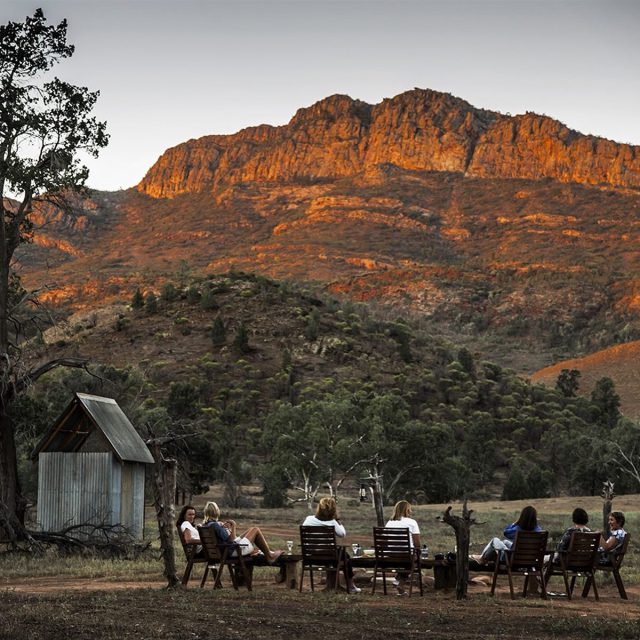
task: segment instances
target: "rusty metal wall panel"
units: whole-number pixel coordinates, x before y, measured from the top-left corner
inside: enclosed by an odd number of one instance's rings
[[[122,472],[122,496],[120,512],[120,521],[125,527],[130,528],[133,521],[133,472],[134,470],[132,464],[123,465]]]
[[[144,529],[144,500],[145,464],[121,464],[112,453],[80,452],[74,453],[62,452],[40,453],[39,463],[37,519],[42,531],[59,531],[71,525],[86,523],[122,524],[138,539],[142,538]]]
[[[57,453],[40,453],[39,460],[38,498],[37,516],[41,529],[47,531],[57,531],[82,522],[105,523],[114,523],[114,516],[112,498],[112,481],[114,456],[110,453]]]
[[[133,513],[134,519],[132,524],[132,528],[135,536],[139,539],[143,539],[144,535],[145,492],[145,484],[146,470],[144,464],[136,464],[134,468],[135,469],[134,478],[134,500]]]
[[[143,464],[128,464],[123,467],[122,474],[122,498],[120,515],[122,524],[129,529],[132,534],[139,539],[143,538],[144,526],[144,497],[145,475],[145,468]]]

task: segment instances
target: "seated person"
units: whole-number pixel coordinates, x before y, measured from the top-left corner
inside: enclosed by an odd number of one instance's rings
[[[532,506],[527,506],[522,509],[519,519],[506,527],[503,532],[504,539],[494,537],[487,545],[480,556],[471,556],[480,564],[484,564],[496,560],[500,551],[501,557],[503,551],[511,549],[518,531],[542,532],[542,528],[537,524],[537,510]]]
[[[410,535],[410,543],[412,548],[419,549],[421,543],[419,526],[415,519],[411,518],[412,510],[411,504],[405,500],[401,500],[396,503],[392,517],[385,526],[389,528],[402,528],[409,529]],[[394,583],[400,595],[406,594],[405,586],[407,578],[406,572],[398,572]]]
[[[332,497],[325,497],[320,500],[316,510],[315,515],[310,515],[306,517],[301,526],[325,526],[334,528],[337,537],[346,537],[346,530],[338,518],[336,500]],[[346,558],[347,580],[347,589],[349,593],[358,593],[362,590],[356,586],[353,581],[353,570],[349,556],[345,551]]]
[[[611,532],[607,540],[601,535],[599,551],[603,552],[600,560],[600,564],[608,564],[610,561],[609,554],[614,554],[622,547],[626,533],[624,529],[625,521],[625,516],[623,512],[617,511],[613,511],[609,514],[608,521],[609,527]]]
[[[568,550],[572,533],[575,531],[584,532],[590,532],[591,530],[587,526],[589,519],[587,512],[581,508],[575,508],[572,514],[572,526],[566,529],[563,533],[556,547],[557,551],[564,551]]]
[[[572,525],[565,530],[562,535],[556,546],[556,552],[554,555],[553,560],[554,564],[559,562],[559,552],[568,550],[570,543],[571,537],[574,531],[585,532],[590,532],[591,530],[586,526],[590,518],[584,509],[577,507],[572,514]],[[550,556],[545,556],[545,564],[549,564]]]
[[[256,547],[262,552],[269,563],[274,564],[283,552],[279,551],[272,552],[264,536],[258,527],[250,527],[240,537],[236,533],[236,525],[235,521],[231,520],[220,522],[221,511],[216,502],[209,502],[205,505],[203,526],[210,526],[214,527],[218,538],[221,543],[233,542],[239,546],[231,552],[233,556],[237,555],[239,549],[242,556],[247,556],[256,553]]]
[[[200,539],[199,533],[195,525],[196,511],[192,505],[185,505],[181,510],[178,519],[176,523],[183,535],[184,543],[191,545],[196,545],[196,556],[202,556],[202,547],[199,543]]]

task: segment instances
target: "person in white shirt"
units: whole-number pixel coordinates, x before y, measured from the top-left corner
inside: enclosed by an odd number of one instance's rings
[[[404,499],[396,503],[392,517],[385,526],[389,528],[408,528],[411,534],[410,541],[412,547],[419,548],[421,544],[420,537],[420,531],[419,526],[416,520],[410,517],[412,514],[412,508],[410,503]]]
[[[199,533],[194,523],[196,516],[196,509],[191,505],[185,505],[182,509],[177,520],[177,524],[183,534],[185,544],[190,544],[197,545],[195,554],[200,555],[202,551],[202,547],[199,543],[200,539]]]
[[[337,536],[342,538],[346,536],[346,530],[339,520],[337,512],[337,504],[335,499],[331,497],[325,497],[320,500],[316,510],[315,515],[310,515],[306,517],[301,526],[322,526],[333,527]],[[353,581],[353,569],[350,560],[347,555],[347,588],[349,593],[358,593],[362,590],[356,586]]]
[[[386,524],[386,528],[400,528],[409,529],[410,537],[410,543],[412,548],[419,549],[421,544],[420,531],[419,526],[416,520],[410,517],[412,514],[412,508],[410,503],[404,499],[396,503],[392,517]],[[394,583],[400,595],[406,595],[405,585],[408,575],[404,572],[397,572]]]
[[[261,551],[270,564],[274,564],[282,554],[282,551],[271,551],[268,543],[262,531],[258,527],[252,526],[240,535],[237,534],[235,521],[230,519],[223,522],[220,521],[221,513],[220,507],[214,502],[207,502],[204,509],[204,519],[203,526],[209,526],[215,529],[218,540],[222,543],[236,543],[237,547],[232,552],[231,556],[237,556],[239,550],[242,556],[246,556],[254,554],[256,546]]]
[[[614,555],[622,547],[626,534],[624,527],[626,519],[624,513],[619,511],[613,511],[609,514],[608,521],[610,532],[609,537],[605,540],[604,536],[601,534],[599,549],[602,553],[599,563],[604,564],[610,563],[609,553]]]

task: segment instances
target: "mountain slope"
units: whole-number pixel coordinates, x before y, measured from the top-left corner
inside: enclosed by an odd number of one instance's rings
[[[578,394],[589,397],[598,379],[604,377],[610,377],[615,384],[616,392],[621,396],[621,410],[626,416],[636,419],[640,418],[640,397],[638,397],[638,389],[640,385],[640,341],[635,341],[630,343],[618,345],[589,355],[582,358],[572,359],[560,362],[536,372],[531,377],[532,382],[554,386],[558,376],[563,369],[577,369],[580,373]]]
[[[333,96],[297,113],[286,127],[259,126],[228,136],[210,136],[167,150],[136,189],[115,193],[94,193],[76,218],[41,211],[42,228],[21,255],[22,272],[29,286],[52,285],[42,298],[77,309],[129,297],[137,286],[158,291],[164,282],[181,277],[236,269],[312,283],[332,293],[387,306],[390,313],[415,313],[437,332],[520,371],[531,372],[560,359],[640,337],[640,254],[640,193],[638,148],[581,135],[548,118],[531,114],[511,117],[473,107],[461,99],[431,91],[414,90],[372,106],[345,96]]]

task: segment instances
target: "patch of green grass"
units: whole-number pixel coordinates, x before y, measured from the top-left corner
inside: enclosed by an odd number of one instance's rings
[[[140,580],[161,579],[162,571],[157,552],[149,551],[134,560],[120,559],[108,559],[86,556],[60,554],[55,550],[48,550],[43,555],[22,553],[8,553],[0,554],[0,574],[4,580],[16,580],[33,577],[66,576],[91,579],[96,578],[107,578],[115,581],[126,580]],[[178,565],[182,567],[182,558],[178,556]]]

